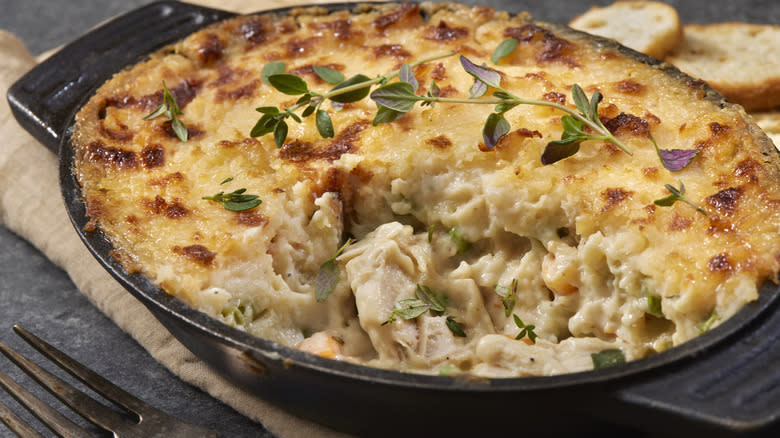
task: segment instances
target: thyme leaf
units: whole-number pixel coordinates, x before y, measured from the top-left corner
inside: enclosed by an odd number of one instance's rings
[[[662,309],[661,298],[660,296],[651,293],[647,286],[643,281],[642,286],[642,290],[644,291],[647,302],[647,313],[651,315],[659,318],[663,318],[664,316]]]
[[[183,114],[178,105],[174,97],[166,85],[165,81],[162,81],[163,89],[163,100],[160,106],[144,117],[143,120],[152,120],[164,115],[169,119],[164,123],[170,123],[174,133],[182,142],[186,142],[188,139],[188,132],[186,126],[178,117],[178,116]]]
[[[358,74],[340,83],[333,88],[329,94],[332,94],[330,100],[340,103],[349,103],[361,100],[369,95],[372,80],[367,76],[362,74]],[[340,91],[342,93],[336,93]]]
[[[654,138],[648,134],[648,137],[652,142],[660,160],[665,168],[672,172],[680,171],[684,168],[698,155],[700,151],[696,149],[684,150],[686,149],[676,149],[668,150],[659,148]]]
[[[344,75],[340,72],[332,69],[328,67],[324,66],[314,65],[313,70],[320,78],[329,83],[333,85],[339,84],[345,79]]]
[[[264,66],[261,72],[261,78],[265,84],[271,85],[271,84],[268,78],[272,75],[283,74],[286,68],[285,63],[281,61],[272,61]]]
[[[287,73],[282,73],[269,76],[268,80],[272,86],[282,93],[289,95],[301,95],[308,92],[308,84],[299,76]]]
[[[455,336],[460,337],[467,337],[467,336],[461,325],[457,322],[453,316],[447,316],[445,322],[446,325]]]
[[[598,369],[617,365],[625,363],[625,357],[623,353],[620,349],[607,349],[596,353],[591,353],[592,362],[593,362],[594,369]]]
[[[681,201],[695,208],[699,212],[707,216],[707,212],[702,208],[697,205],[685,196],[686,190],[683,182],[679,180],[680,188],[678,189],[668,183],[663,186],[671,193],[669,195],[655,200],[654,204],[659,206],[668,207],[672,206],[676,201]]]
[[[509,55],[513,51],[514,51],[519,41],[513,38],[509,38],[502,41],[496,48],[491,57],[491,61],[495,64],[498,64],[501,59]]]
[[[700,334],[703,334],[709,331],[718,320],[720,320],[720,316],[714,310],[708,317],[708,318],[704,320],[697,324],[697,328]]]
[[[331,295],[337,285],[340,274],[340,269],[337,260],[338,256],[350,245],[353,243],[353,239],[348,239],[336,252],[334,256],[322,263],[315,279],[315,298],[317,302],[321,302]]]
[[[334,130],[333,126],[332,121],[329,114],[324,110],[319,109],[316,113],[316,125],[319,133],[321,137],[326,138],[330,138],[334,137]]]
[[[515,323],[517,327],[521,329],[514,339],[518,340],[527,336],[530,341],[534,344],[538,334],[534,333],[535,325],[530,324],[526,325],[516,314],[512,314]]]
[[[378,105],[403,113],[409,112],[413,109],[415,102],[419,100],[413,89],[412,85],[407,82],[394,82],[380,87],[371,93],[371,99],[375,101]]]
[[[247,188],[241,188],[229,193],[225,193],[221,191],[214,195],[210,196],[203,196],[202,199],[222,203],[224,208],[230,211],[239,212],[249,210],[259,206],[262,202],[257,195],[251,195],[245,194]],[[221,185],[229,181],[225,180]]]
[[[510,132],[511,127],[509,122],[504,117],[502,113],[491,113],[488,117],[483,128],[483,138],[485,145],[489,148],[495,147],[501,138]]]
[[[484,65],[482,67],[475,64],[463,55],[460,55],[460,62],[465,71],[479,81],[490,87],[500,89],[501,74],[496,71],[491,69]]]
[[[430,309],[430,305],[418,298],[411,298],[398,301],[395,306],[388,319],[381,324],[385,325],[395,321],[397,316],[405,320],[409,320],[414,319],[420,316]]]
[[[439,315],[445,312],[449,300],[445,293],[433,291],[430,287],[419,284],[417,285],[416,294],[417,298],[419,299],[429,306],[432,313]]]
[[[411,68],[408,64],[403,64],[399,71],[399,80],[402,82],[407,83],[411,86],[413,91],[417,90],[419,83],[416,78]]]
[[[502,298],[502,304],[504,308],[505,317],[509,317],[511,315],[516,303],[516,295],[518,288],[518,279],[513,279],[511,284],[509,288],[502,286],[496,285],[494,289],[497,295]]]
[[[406,320],[411,320],[423,315],[429,311],[435,316],[440,316],[444,314],[449,303],[449,299],[445,292],[435,291],[423,284],[417,284],[415,293],[416,297],[399,300],[395,305],[387,320],[382,323],[383,326],[393,322],[400,318]],[[449,330],[457,337],[467,337],[462,325],[456,321],[454,316],[448,315],[445,319],[445,323]]]
[[[451,240],[455,245],[457,249],[457,254],[462,254],[468,251],[471,247],[471,242],[466,239],[458,228],[452,228],[447,232]]]

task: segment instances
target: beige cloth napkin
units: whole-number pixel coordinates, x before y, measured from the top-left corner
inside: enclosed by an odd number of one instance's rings
[[[151,314],[144,306],[122,288],[90,255],[73,229],[62,203],[52,201],[51,193],[59,193],[57,157],[39,143],[17,124],[4,97],[0,106],[0,215],[0,223],[28,240],[56,264],[66,271],[82,293],[97,307],[149,351],[154,358],[185,381],[201,388],[248,417],[261,423],[274,434],[284,437],[339,437],[344,435],[290,415],[271,404],[248,393],[219,376],[176,340]],[[36,61],[21,42],[11,34],[0,30],[0,95],[4,96],[12,83],[35,65]],[[321,0],[199,0],[192,3],[243,13],[305,3],[327,3]]]

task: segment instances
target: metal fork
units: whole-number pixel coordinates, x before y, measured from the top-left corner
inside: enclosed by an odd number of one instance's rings
[[[13,329],[18,335],[52,361],[104,397],[137,416],[133,418],[124,415],[99,402],[42,368],[4,344],[0,342],[0,351],[51,393],[77,413],[94,424],[113,433],[114,437],[217,437],[216,433],[200,426],[185,423],[160,411],[131,395],[16,324]],[[90,437],[86,431],[20,386],[0,371],[0,385],[39,419],[44,424],[57,434],[64,437]],[[6,406],[0,403],[0,420],[21,437],[42,437],[39,433],[16,415]]]

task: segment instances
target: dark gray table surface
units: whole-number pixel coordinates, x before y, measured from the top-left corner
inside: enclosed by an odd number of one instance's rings
[[[78,291],[65,273],[52,264],[46,257],[14,233],[0,225],[0,340],[24,352],[35,353],[10,331],[12,324],[18,323],[39,334],[116,383],[164,410],[183,419],[219,430],[224,437],[267,437],[273,436],[260,425],[244,417],[207,394],[183,382],[151,358],[146,351],[89,303]],[[149,2],[145,0],[0,0],[0,29],[11,31],[21,38],[34,54],[69,42],[101,21]],[[677,8],[685,23],[705,23],[719,21],[745,21],[759,23],[780,24],[780,0],[677,0],[668,2]],[[528,0],[486,0],[481,2],[471,1],[466,3],[482,3],[512,10],[526,9],[540,19],[564,23],[593,4],[608,5],[612,0],[589,1],[565,0],[532,1]],[[0,362],[0,370],[34,387],[30,380],[3,358]],[[10,405],[18,412],[24,411],[4,392],[0,390],[0,402]],[[606,428],[613,432],[627,432],[634,436],[650,436],[649,432]],[[0,436],[10,436],[10,432],[0,427]],[[41,391],[35,392],[47,400],[53,399]],[[29,421],[35,422],[25,411],[22,416]]]

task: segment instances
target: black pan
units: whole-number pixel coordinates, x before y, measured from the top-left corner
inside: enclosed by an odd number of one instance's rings
[[[598,421],[627,425],[654,433],[726,435],[780,435],[780,286],[769,283],[763,287],[758,300],[745,306],[738,314],[704,335],[652,357],[609,368],[560,376],[499,379],[427,376],[370,368],[321,358],[248,335],[196,311],[162,291],[140,274],[129,274],[110,256],[111,246],[100,232],[83,232],[87,220],[79,186],[71,172],[73,156],[69,130],[75,113],[110,75],[202,27],[235,14],[167,0],[145,6],[106,23],[72,43],[25,75],[9,90],[8,99],[18,123],[60,156],[60,181],[65,205],[77,232],[99,262],[164,324],[177,339],[220,373],[250,391],[299,416],[360,436],[445,434],[486,436],[488,432],[512,431],[516,435],[557,435],[566,431],[580,436],[598,432]],[[350,6],[342,4],[327,6],[333,10]]]

